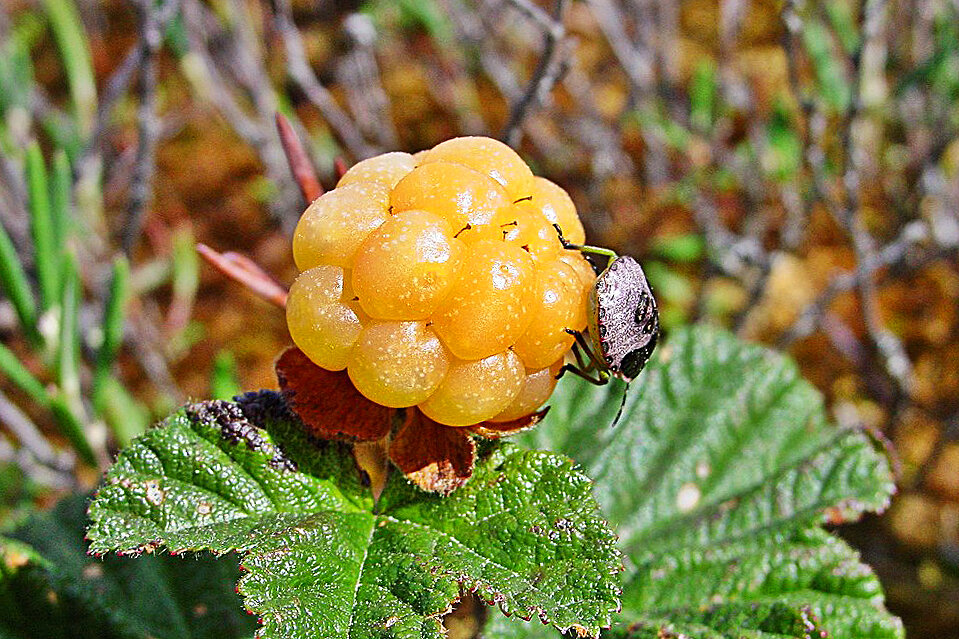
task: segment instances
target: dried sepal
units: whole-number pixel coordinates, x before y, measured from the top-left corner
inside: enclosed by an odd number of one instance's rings
[[[505,422],[495,422],[487,421],[468,428],[473,433],[481,437],[488,439],[497,439],[508,436],[514,435],[532,428],[544,419],[550,407],[546,407],[539,411],[525,416],[518,419]]]
[[[380,439],[387,435],[391,426],[391,417],[395,410],[372,402],[357,391],[345,371],[332,372],[317,366],[295,346],[286,350],[277,361],[275,367],[280,386],[287,398],[287,402],[313,436],[323,439],[342,439],[360,441],[370,441]]]
[[[407,410],[406,420],[395,436],[389,450],[390,459],[408,479],[423,490],[446,495],[465,484],[472,475],[476,456],[476,446],[467,429],[446,426],[433,421],[416,409]]]

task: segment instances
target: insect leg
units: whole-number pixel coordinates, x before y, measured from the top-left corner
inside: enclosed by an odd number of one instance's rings
[[[580,347],[589,358],[590,364],[587,370],[594,370],[605,371],[607,366],[603,358],[599,357],[586,339],[582,332],[576,331],[569,329],[563,329],[569,334],[573,335],[576,340],[576,345]]]
[[[556,377],[558,379],[562,377],[564,373],[569,372],[595,385],[599,386],[607,384],[609,380],[609,376],[604,374],[600,371],[596,371],[596,376],[594,377],[589,374],[588,369],[584,370],[572,364],[565,364],[560,370],[560,371]]]
[[[627,383],[624,388],[619,408],[611,425],[611,428],[615,427],[619,420],[623,412],[625,405],[629,387],[629,383]]]
[[[564,373],[568,371],[596,385],[603,385],[608,383],[610,377],[605,367],[599,362],[582,333],[565,328],[566,332],[577,338],[571,349],[576,360],[576,364],[565,364],[555,378],[559,379]],[[589,360],[588,363],[583,354],[584,350]],[[590,374],[595,372],[595,377]]]
[[[599,255],[607,257],[607,266],[619,255],[610,249],[588,245],[584,245],[574,244],[570,242],[565,238],[559,225],[554,223],[553,226],[557,232],[559,240],[564,249],[571,250],[576,250],[583,253]]]
[[[576,360],[576,365],[581,369],[586,370],[588,366],[592,369],[592,366],[587,364],[582,353],[582,351],[578,343],[573,343],[571,350]]]

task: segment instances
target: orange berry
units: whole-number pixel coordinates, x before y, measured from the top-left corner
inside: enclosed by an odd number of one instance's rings
[[[521,157],[504,144],[488,138],[457,138],[417,154],[389,153],[357,163],[344,174],[336,188],[314,201],[299,220],[293,240],[294,260],[302,272],[290,289],[286,317],[292,339],[313,362],[332,371],[346,368],[355,387],[373,401],[389,407],[419,406],[425,414],[443,424],[465,426],[487,420],[510,421],[530,414],[549,397],[564,355],[574,340],[564,329],[585,330],[588,298],[597,278],[592,268],[578,251],[563,250],[553,223],[560,225],[568,241],[581,244],[586,239],[571,199],[559,186],[533,175]]]
[[[492,226],[499,229],[501,239],[509,243],[522,248],[528,252],[536,264],[547,262],[555,258],[562,249],[556,229],[549,223],[539,210],[532,206],[529,201],[522,201],[498,212]]]
[[[574,244],[583,244],[585,240],[585,232],[576,210],[574,203],[566,191],[554,183],[542,177],[535,177],[531,202],[551,224],[557,224],[562,228],[565,239]]]
[[[429,399],[418,406],[423,413],[437,422],[451,426],[466,426],[480,423],[503,411],[520,391],[525,377],[525,369],[517,356],[508,349],[485,358],[472,361],[452,360],[445,379]]]
[[[597,276],[593,268],[580,252],[569,250],[562,250],[557,260],[564,262],[576,272],[581,287],[577,297],[580,301],[577,307],[577,315],[574,323],[578,326],[585,327],[588,315],[587,302],[589,294],[595,285]],[[574,330],[582,330],[581,327]]]
[[[452,237],[453,232],[445,219],[426,211],[410,210],[398,213],[369,235],[357,251],[353,272],[353,286],[365,311],[375,318],[397,320],[426,319],[450,292],[456,280],[465,246],[460,240]]]
[[[557,259],[538,268],[536,272],[535,295],[529,327],[515,343],[514,350],[528,368],[540,369],[562,357],[572,346],[575,338],[565,330],[583,330],[585,326],[585,316],[580,317],[581,299],[581,286],[576,274],[570,266]]]
[[[419,166],[402,179],[393,190],[390,197],[393,213],[409,210],[424,210],[446,219],[455,236],[468,243],[482,229],[486,229],[498,210],[511,204],[510,200],[503,187],[487,176],[461,164],[438,162]]]
[[[513,201],[529,196],[532,191],[534,176],[526,163],[512,148],[500,141],[486,137],[473,136],[454,138],[443,142],[427,151],[421,163],[425,165],[434,162],[450,162],[464,165],[487,175],[502,185]]]
[[[433,315],[434,329],[453,354],[462,359],[480,359],[507,348],[526,330],[530,317],[530,301],[535,277],[531,258],[524,250],[503,242],[480,240],[467,249],[459,275],[452,291]]]
[[[362,328],[358,317],[341,299],[343,288],[343,269],[333,266],[321,265],[302,273],[294,282],[289,291],[286,308],[287,324],[294,343],[318,366],[332,371],[341,370],[346,367],[353,346]]]
[[[352,270],[343,270],[343,290],[340,301],[351,309],[355,313],[362,324],[366,325],[371,319],[368,313],[362,308],[352,283]]]
[[[533,413],[549,399],[557,383],[556,377],[559,373],[563,363],[562,357],[548,367],[538,370],[528,370],[521,389],[510,405],[500,413],[488,421],[495,422],[506,422],[522,418]]]
[[[383,185],[371,182],[357,182],[329,191],[315,200],[302,215],[295,230],[293,241],[294,260],[299,270],[304,271],[322,263],[350,269],[355,251],[370,232],[382,224],[388,217],[389,189]]]
[[[391,189],[415,167],[414,160],[412,155],[402,152],[391,152],[363,160],[354,165],[342,176],[337,184],[337,188],[359,182],[375,182]]]
[[[422,322],[374,322],[363,329],[352,350],[348,373],[358,391],[374,402],[391,407],[406,407],[415,405],[427,399],[446,377],[450,357],[435,333]]]

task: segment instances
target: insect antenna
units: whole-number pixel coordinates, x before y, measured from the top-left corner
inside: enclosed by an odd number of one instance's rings
[[[618,422],[622,414],[624,409],[630,383],[631,382],[627,382],[624,389],[620,405],[613,422],[609,428],[614,428]]]

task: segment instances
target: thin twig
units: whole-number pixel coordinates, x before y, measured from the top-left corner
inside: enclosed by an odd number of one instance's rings
[[[626,32],[627,22],[621,11],[612,0],[588,0],[588,4],[615,56],[630,82],[639,112],[645,117],[651,119],[658,118],[655,55],[649,42],[634,43]],[[666,147],[657,126],[650,121],[642,126],[641,133],[645,147],[643,158],[646,183],[651,186],[664,184],[669,179],[669,165]]]
[[[354,157],[362,159],[376,154],[377,149],[366,142],[353,121],[338,105],[332,95],[320,82],[310,66],[300,32],[294,23],[289,0],[275,0],[274,24],[283,41],[287,60],[287,70],[292,80],[320,112],[347,149]]]
[[[151,203],[152,189],[151,184],[156,165],[155,154],[159,125],[156,109],[156,91],[158,68],[157,55],[162,44],[166,23],[178,9],[178,0],[166,0],[156,6],[151,0],[143,0],[139,6],[140,14],[140,42],[142,65],[140,76],[138,116],[138,141],[136,162],[130,189],[130,199],[127,216],[122,231],[121,245],[125,253],[129,254],[138,238],[147,209]]]
[[[550,91],[562,73],[564,67],[561,43],[565,35],[565,28],[563,24],[563,17],[567,3],[567,0],[558,0],[552,17],[524,0],[509,0],[512,4],[534,19],[544,30],[543,50],[522,96],[512,107],[508,121],[500,137],[513,147],[518,146],[522,130],[522,124],[530,109]]]
[[[288,294],[287,290],[257,264],[245,256],[234,252],[229,252],[221,254],[206,245],[200,243],[195,246],[199,254],[210,264],[229,277],[268,302],[280,308],[285,308]]]
[[[356,124],[367,136],[376,140],[381,148],[394,149],[399,145],[397,132],[393,125],[389,98],[380,78],[380,72],[374,49],[378,34],[372,18],[364,13],[355,12],[346,17],[343,22],[343,31],[352,45],[336,66],[337,84],[343,88]]]
[[[146,50],[138,40],[131,48],[121,63],[109,78],[99,98],[98,108],[92,133],[81,157],[81,164],[89,161],[90,157],[97,153],[97,148],[101,141],[115,106],[127,91],[137,70],[141,66]]]
[[[124,336],[131,346],[130,350],[151,383],[174,403],[182,403],[185,399],[182,391],[175,381],[161,347],[166,342],[157,327],[163,322],[159,313],[149,313],[149,300],[133,298],[129,307],[126,325],[129,329]]]
[[[706,244],[714,249],[716,254],[712,256],[712,261],[725,273],[741,279],[747,279],[751,277],[748,271],[757,267],[768,269],[769,257],[757,237],[741,237],[725,228],[719,218],[719,213],[713,200],[700,191],[696,196],[693,209],[694,218],[706,237]]]
[[[205,4],[197,0],[183,0],[183,16],[193,60],[200,62],[189,67],[199,72],[190,74],[196,93],[215,106],[216,110],[248,144],[254,148],[264,165],[267,177],[277,185],[276,196],[270,200],[270,211],[286,231],[292,231],[301,209],[293,190],[283,152],[274,133],[274,116],[277,110],[276,92],[264,67],[261,47],[255,35],[254,21],[244,3],[237,3],[229,29],[225,28],[216,14]]]
[[[0,432],[0,462],[14,464],[21,469],[24,475],[37,484],[55,490],[64,490],[75,489],[77,481],[75,475],[69,470],[63,470],[44,464],[29,450],[24,447],[15,447],[9,440],[4,433]],[[73,459],[69,453],[64,453],[61,457],[63,461],[57,462],[62,466],[73,466],[69,461]]]
[[[855,76],[852,104],[844,133],[846,141],[845,148],[850,149],[846,170],[842,180],[846,195],[843,224],[852,237],[857,260],[858,284],[858,294],[865,324],[871,340],[881,356],[885,370],[907,397],[911,394],[913,383],[912,365],[900,340],[882,324],[875,282],[866,269],[866,262],[875,260],[875,250],[874,241],[865,230],[859,217],[859,196],[861,172],[861,164],[867,155],[852,135],[865,101],[862,94],[866,70],[861,53],[872,46],[879,35],[886,11],[887,0],[867,0],[864,10],[862,43],[853,59]]]
[[[334,160],[334,169],[338,180],[342,178],[346,173],[348,171],[349,167],[345,159],[341,156],[337,156]]]
[[[278,112],[275,117],[276,124],[281,143],[294,179],[298,186],[303,197],[305,204],[309,204],[323,193],[323,188],[317,176],[312,163],[301,142],[286,117]]]
[[[155,111],[155,97],[157,73],[157,62],[154,49],[149,51],[144,60],[140,81],[138,116],[138,142],[136,159],[130,191],[130,201],[126,220],[123,226],[121,245],[124,252],[129,255],[139,236],[145,214],[152,198],[151,184],[155,168],[155,147],[158,128],[158,123]]]
[[[813,333],[822,321],[827,308],[838,295],[851,291],[860,286],[860,277],[871,277],[883,268],[914,270],[932,261],[948,256],[949,251],[933,250],[918,255],[915,250],[930,238],[929,230],[923,222],[914,222],[905,227],[897,239],[891,242],[862,264],[861,268],[835,275],[817,298],[803,309],[794,324],[780,336],[776,346],[785,349],[796,341]]]
[[[458,0],[437,0],[449,17],[459,38],[467,47],[476,49],[483,71],[493,82],[501,94],[509,101],[517,101],[522,94],[522,89],[507,60],[492,46],[488,31],[484,26],[478,12],[466,7]],[[498,10],[495,15],[499,18]]]
[[[45,465],[58,470],[69,470],[69,466],[64,466],[64,460],[59,457],[49,442],[32,420],[11,401],[6,394],[0,391],[0,423],[5,424],[10,431],[24,448],[30,451],[37,461]]]

